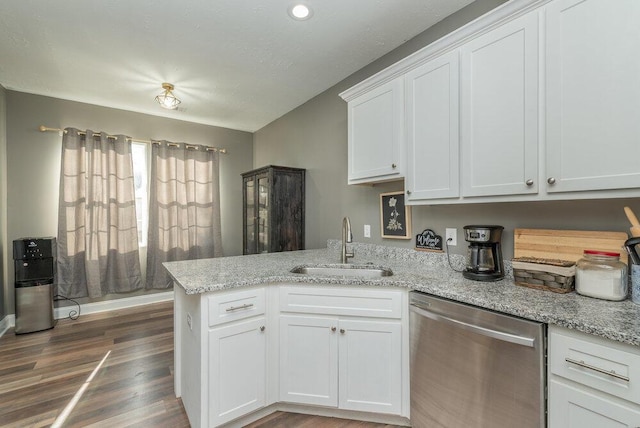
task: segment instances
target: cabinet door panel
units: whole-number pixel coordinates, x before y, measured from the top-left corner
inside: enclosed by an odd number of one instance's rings
[[[280,400],[295,403],[329,406],[335,407],[338,403],[337,394],[338,368],[337,333],[333,328],[337,328],[337,319],[297,316],[280,316]]]
[[[273,179],[272,188],[274,196],[271,211],[272,218],[270,222],[272,229],[269,234],[270,238],[269,249],[270,252],[290,251],[304,249],[304,199],[305,195],[304,182],[304,174],[299,171],[287,172],[287,170],[273,173]]]
[[[549,390],[549,428],[583,428],[587,427],[610,428],[635,427],[640,426],[640,414],[638,410],[620,404],[603,395],[592,394],[587,387],[574,387],[555,380],[551,380]]]
[[[216,426],[265,406],[266,380],[266,338],[265,333],[261,327],[265,325],[264,316],[250,321],[237,323],[209,331],[209,413],[210,426]]]
[[[462,46],[462,82],[461,87],[463,196],[483,196],[537,193],[538,145],[538,23],[537,12],[531,12],[467,43]]]
[[[244,254],[255,254],[257,251],[257,236],[256,227],[258,215],[256,196],[256,181],[255,176],[243,178],[243,197],[244,201],[243,238],[244,236],[243,250]]]
[[[348,110],[349,132],[348,142],[349,152],[349,184],[372,182],[402,178],[404,162],[402,155],[403,133],[403,105],[404,99],[402,78],[398,78],[371,91],[349,102]]]
[[[271,219],[270,216],[272,197],[272,192],[270,180],[268,174],[257,175],[257,206],[258,210],[257,223],[257,253],[264,253],[269,252],[270,246]]]
[[[546,49],[547,53],[546,76],[547,178],[555,178],[555,184],[549,185],[547,191],[552,192],[629,188],[638,187],[640,182],[640,86],[638,78],[640,74],[640,32],[637,27],[640,20],[640,2],[633,0],[558,0],[549,4],[546,10]]]
[[[339,405],[340,409],[386,413],[399,414],[401,410],[402,387],[401,328],[400,322],[388,322],[349,320],[340,320],[339,357],[339,376],[340,380]]]
[[[459,197],[459,55],[457,50],[429,62],[406,74],[408,139],[406,189],[410,192],[407,197],[408,201],[428,199]]]

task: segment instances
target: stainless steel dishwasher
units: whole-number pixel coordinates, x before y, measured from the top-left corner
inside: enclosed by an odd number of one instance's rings
[[[545,400],[545,324],[513,317],[468,305],[437,298],[420,292],[410,292],[411,372],[411,400],[410,417],[413,428],[470,428],[507,428],[546,427]]]

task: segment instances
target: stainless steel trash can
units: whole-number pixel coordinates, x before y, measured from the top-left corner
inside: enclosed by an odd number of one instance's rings
[[[53,328],[55,324],[53,302],[54,289],[53,278],[46,281],[38,281],[16,282],[15,287],[15,333],[20,334],[34,332]]]

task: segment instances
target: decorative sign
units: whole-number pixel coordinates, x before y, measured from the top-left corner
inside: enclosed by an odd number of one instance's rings
[[[411,218],[410,207],[405,205],[405,201],[404,192],[398,192],[380,193],[380,206],[381,234],[382,238],[407,239],[411,239]]]
[[[429,229],[425,229],[421,234],[416,235],[416,249],[439,251],[443,251],[443,241],[441,236],[435,234],[433,230]]]

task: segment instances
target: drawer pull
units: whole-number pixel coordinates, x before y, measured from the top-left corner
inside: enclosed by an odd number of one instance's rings
[[[629,383],[629,377],[618,374],[614,371],[608,371],[588,364],[581,360],[581,361],[574,360],[570,358],[566,357],[565,360],[568,363],[572,364],[594,371],[611,376]]]
[[[253,304],[245,304],[243,305],[234,307],[232,306],[226,309],[227,312],[230,312],[243,309],[247,309],[252,307],[255,305]]]

